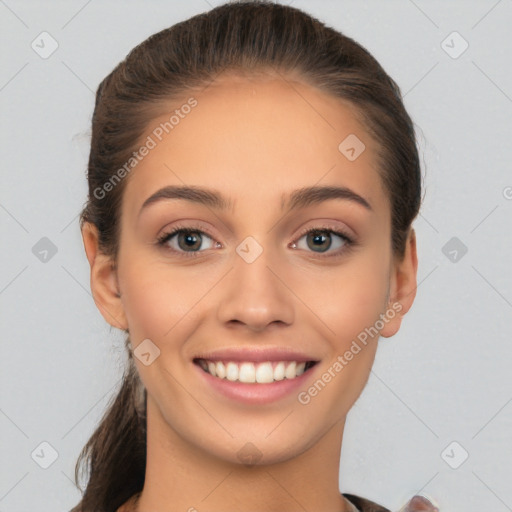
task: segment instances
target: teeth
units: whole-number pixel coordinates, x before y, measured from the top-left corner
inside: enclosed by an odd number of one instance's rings
[[[254,371],[255,381],[259,383],[269,383],[274,381],[274,372],[271,363],[267,363],[259,364],[255,369],[255,365],[251,363],[245,363],[241,366],[241,370],[245,367],[247,367],[251,373]],[[242,372],[240,374],[240,381],[245,382]]]
[[[207,368],[210,374],[214,376],[216,376],[216,366],[214,362],[208,362],[207,364]]]
[[[250,362],[244,362],[240,363],[234,362],[226,362],[228,363],[199,360],[200,366],[206,371],[212,375],[222,379],[226,379],[233,382],[237,381],[245,383],[269,383],[285,379],[292,379],[303,374],[306,366],[306,362],[298,363],[294,361],[290,362],[286,362],[282,361],[277,363],[267,362],[257,364]]]
[[[238,366],[234,363],[228,363],[226,367],[226,376],[227,380],[234,381],[238,380],[239,375],[239,371]]]
[[[224,365],[223,364],[217,365],[214,363],[209,363],[208,369],[209,369],[211,364],[215,369],[214,372],[210,372],[211,374],[220,378],[225,378],[226,376],[226,370]]]
[[[279,362],[274,369],[273,375],[273,379],[276,381],[284,380],[285,376],[285,363],[283,362]]]
[[[286,368],[285,373],[285,377],[288,379],[294,378],[296,375],[296,364],[295,362],[291,362]]]
[[[254,365],[250,363],[242,363],[239,368],[238,373],[238,380],[242,382],[252,383],[256,382],[256,376],[257,372],[261,377],[261,372],[262,366],[258,367],[258,373],[256,370]],[[232,371],[233,375],[237,374],[235,370]],[[233,363],[228,363],[228,365],[231,364],[234,366],[238,366]]]

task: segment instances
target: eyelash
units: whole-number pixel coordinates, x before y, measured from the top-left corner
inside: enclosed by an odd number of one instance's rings
[[[344,241],[344,245],[333,254],[322,255],[321,253],[317,253],[320,257],[325,258],[339,257],[343,255],[352,248],[357,245],[355,241],[345,233],[326,225],[319,227],[309,228],[302,231],[294,243],[299,240],[304,236],[312,232],[330,233],[338,236]],[[178,225],[173,228],[173,230],[160,236],[157,240],[157,244],[160,246],[165,246],[169,240],[173,238],[175,234],[193,232],[207,235],[210,239],[214,240],[213,236],[208,232],[198,226],[186,226]],[[169,251],[183,255],[185,257],[199,257],[203,251],[179,251],[169,248]]]

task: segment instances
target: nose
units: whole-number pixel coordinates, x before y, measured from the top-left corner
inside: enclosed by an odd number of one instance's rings
[[[260,332],[266,329],[291,325],[294,319],[296,299],[290,289],[293,289],[293,283],[285,282],[290,280],[288,273],[271,260],[269,251],[264,250],[254,261],[250,262],[237,254],[234,259],[233,268],[226,277],[219,300],[217,311],[218,320],[228,328],[234,328],[245,329],[256,332]]]

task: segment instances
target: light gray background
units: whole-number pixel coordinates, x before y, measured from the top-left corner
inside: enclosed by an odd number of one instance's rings
[[[420,492],[437,500],[442,511],[512,510],[512,392],[511,373],[512,251],[511,230],[512,194],[511,151],[512,83],[512,1],[327,1],[297,0],[290,2],[361,42],[381,63],[403,90],[406,106],[417,126],[426,177],[426,194],[422,214],[415,223],[419,244],[419,287],[416,302],[396,337],[380,340],[376,362],[367,387],[349,415],[342,452],[340,488],[375,500],[396,511],[414,494]],[[136,45],[151,34],[220,3],[208,0],[142,2],[84,1],[47,2],[0,0],[2,63],[0,70],[1,141],[0,213],[2,246],[0,253],[0,302],[2,342],[0,424],[1,434],[0,512],[68,511],[80,498],[72,482],[75,461],[118,385],[124,358],[121,333],[109,328],[97,310],[90,295],[89,268],[82,245],[77,216],[86,197],[85,171],[95,90],[101,79]],[[41,58],[30,46],[43,30],[49,32],[60,46],[48,59]],[[441,44],[455,30],[470,44],[460,57],[452,59]],[[48,237],[59,251],[44,263],[31,251],[41,237]],[[461,252],[445,255],[442,248],[455,236],[469,249],[461,259]],[[47,441],[58,453],[58,459],[46,470],[38,466],[51,452],[39,443]],[[450,36],[443,46],[454,55],[463,42]],[[456,469],[449,466],[459,464],[466,450],[470,457]]]

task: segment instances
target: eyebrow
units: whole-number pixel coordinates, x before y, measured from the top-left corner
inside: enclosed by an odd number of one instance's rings
[[[295,190],[289,194],[283,194],[281,198],[281,210],[291,211],[332,199],[347,200],[358,204],[371,211],[372,207],[367,200],[347,187],[323,186],[314,186],[310,187],[305,187]],[[194,186],[166,186],[157,191],[145,200],[139,212],[139,216],[148,206],[162,200],[176,199],[180,199],[199,204],[205,205],[218,210],[227,210],[233,208],[233,201],[227,198],[217,191],[205,188]]]
[[[347,187],[323,186],[315,186],[311,187],[306,187],[293,191],[289,196],[287,210],[289,211],[305,207],[313,204],[317,204],[330,199],[338,199],[351,201],[356,203],[371,211],[372,207],[367,200]],[[286,204],[286,195],[282,195],[281,209],[284,209]]]

